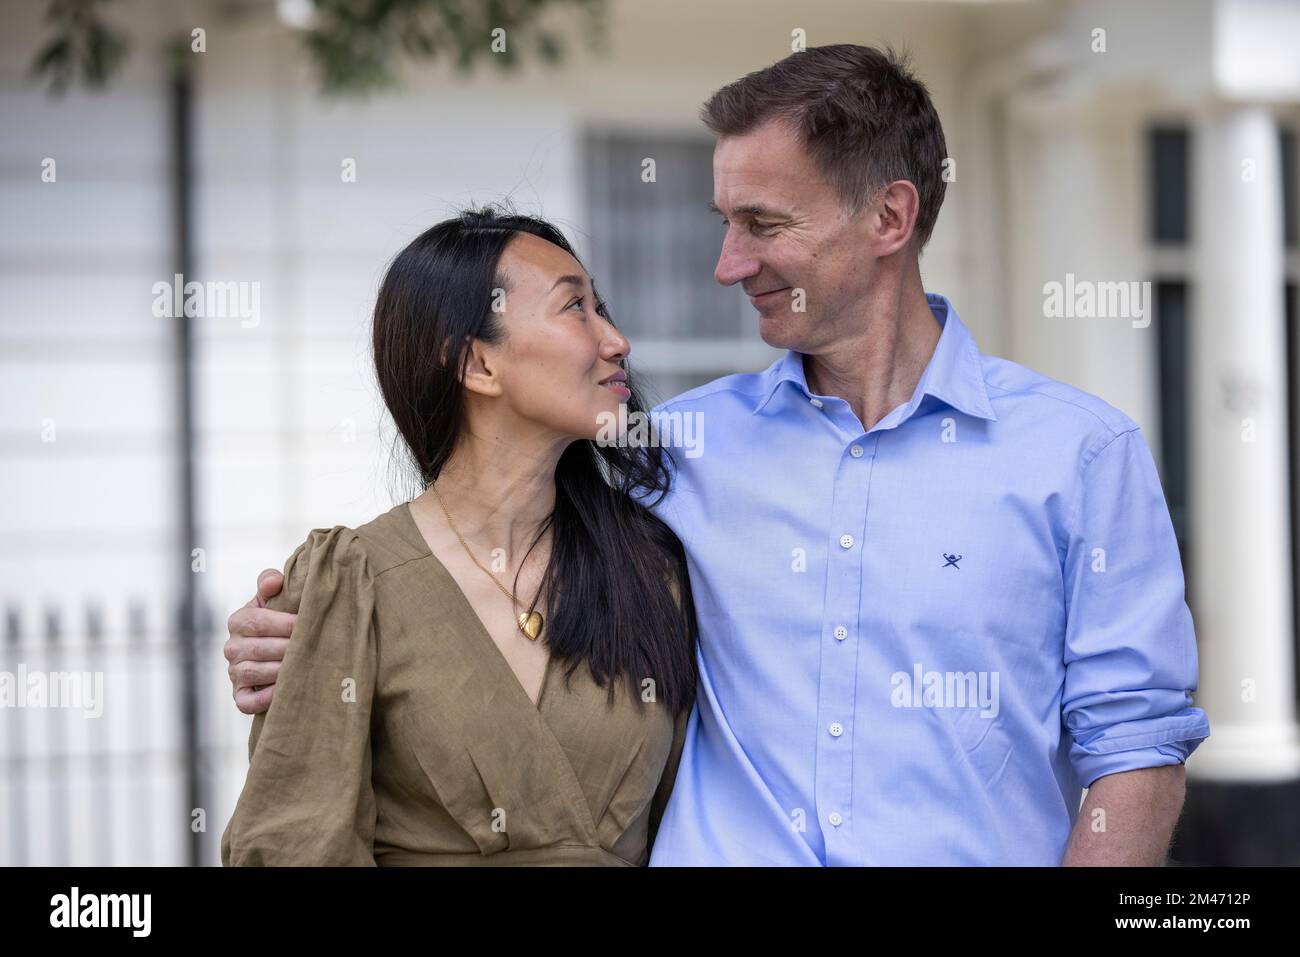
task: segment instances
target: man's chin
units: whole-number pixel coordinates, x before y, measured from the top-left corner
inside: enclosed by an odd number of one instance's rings
[[[771,347],[784,350],[791,349],[798,351],[798,344],[801,339],[799,325],[788,309],[783,313],[759,314],[759,334],[763,341]]]

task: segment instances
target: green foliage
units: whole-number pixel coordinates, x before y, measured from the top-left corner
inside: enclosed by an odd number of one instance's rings
[[[31,76],[45,79],[50,93],[61,94],[79,79],[82,85],[89,89],[101,89],[126,58],[130,46],[128,37],[104,24],[95,8],[104,5],[109,0],[50,0],[45,19],[54,28],[54,36],[37,54],[31,66]]]
[[[400,59],[450,62],[459,72],[470,72],[485,58],[502,71],[513,70],[531,55],[547,65],[561,64],[567,49],[564,38],[554,25],[543,23],[545,13],[563,8],[594,49],[605,40],[605,0],[312,0],[315,15],[303,39],[315,64],[324,91],[331,94],[366,94],[396,86]],[[54,27],[54,36],[32,62],[32,75],[46,80],[52,93],[62,93],[77,79],[88,88],[103,88],[125,59],[129,46],[127,38],[104,23],[100,13],[111,0],[50,0],[46,20]],[[504,49],[494,49],[495,30],[504,30]]]
[[[562,38],[542,23],[542,15],[548,8],[569,7],[583,14],[589,40],[597,43],[604,37],[603,0],[374,0],[314,0],[316,21],[305,39],[315,59],[324,90],[334,93],[361,93],[396,85],[395,65],[401,54],[415,60],[449,60],[460,72],[469,72],[485,58],[502,70],[512,70],[530,53],[549,65],[561,62],[565,49]],[[504,49],[493,51],[493,30],[504,30]]]

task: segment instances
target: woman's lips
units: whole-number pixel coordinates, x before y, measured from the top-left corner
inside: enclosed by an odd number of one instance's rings
[[[599,384],[625,399],[630,398],[631,393],[623,380],[613,379]]]

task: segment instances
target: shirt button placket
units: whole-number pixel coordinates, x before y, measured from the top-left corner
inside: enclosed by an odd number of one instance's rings
[[[835,479],[830,520],[839,530],[829,559],[825,614],[828,619],[825,632],[837,658],[834,664],[828,656],[820,680],[820,716],[826,733],[820,739],[815,789],[821,816],[827,864],[842,864],[861,856],[848,844],[840,844],[853,838],[847,820],[852,803],[855,746],[851,730],[855,706],[857,643],[847,641],[858,620],[862,595],[863,549],[855,533],[866,526],[867,498],[872,457],[867,448],[869,439],[841,447],[841,457]]]

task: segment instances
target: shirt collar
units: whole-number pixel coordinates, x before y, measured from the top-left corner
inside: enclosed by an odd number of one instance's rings
[[[911,416],[927,394],[964,413],[978,418],[996,420],[988,395],[977,345],[947,298],[938,294],[926,294],[927,301],[942,330],[936,347],[899,421]],[[763,390],[752,413],[756,414],[763,410],[784,382],[792,382],[808,400],[814,398],[808,387],[801,353],[788,349],[764,374]]]

